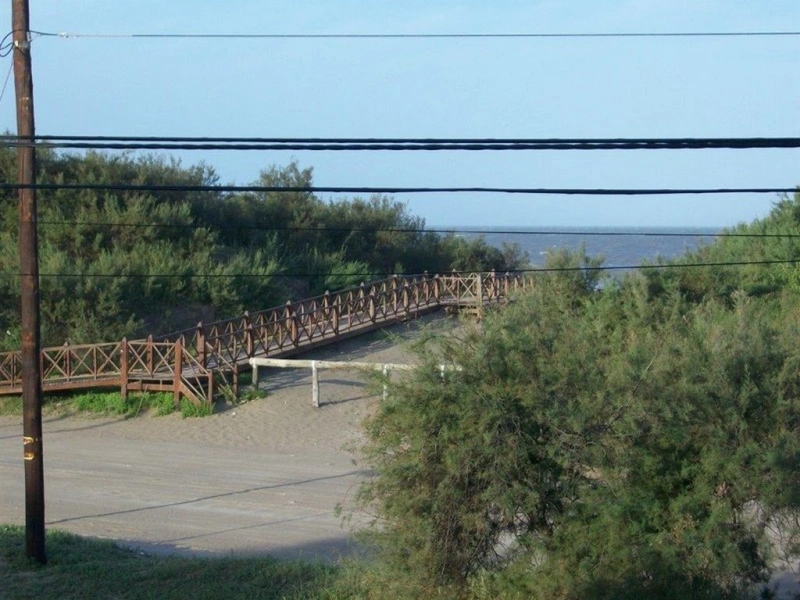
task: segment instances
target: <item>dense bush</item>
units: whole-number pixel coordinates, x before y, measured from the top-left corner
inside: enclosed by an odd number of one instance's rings
[[[382,196],[325,202],[306,189],[312,185],[312,172],[293,163],[283,168],[273,167],[262,172],[255,184],[264,187],[291,187],[301,191],[225,194],[214,191],[159,191],[43,190],[38,192],[43,343],[47,345],[102,341],[192,326],[198,321],[231,316],[245,310],[262,309],[395,273],[417,273],[455,269],[512,269],[524,264],[525,256],[511,250],[505,252],[459,238],[443,238],[424,230],[423,220],[410,214],[404,204]],[[174,160],[148,156],[98,154],[72,155],[40,151],[37,178],[40,183],[110,184],[140,186],[209,186],[219,181],[213,169],[203,165],[184,167]],[[19,295],[16,196],[8,190],[0,193],[0,350],[19,347]],[[0,148],[0,171],[7,182],[17,175],[13,151]]]
[[[424,368],[390,387],[390,395],[368,423],[365,456],[377,473],[360,491],[360,502],[378,517],[368,536],[376,545],[391,593],[448,597],[603,598],[736,598],[747,594],[768,576],[778,557],[799,555],[797,522],[800,506],[800,303],[790,275],[756,268],[650,270],[596,286],[596,263],[582,254],[558,254],[559,267],[586,269],[557,271],[538,278],[532,291],[453,339],[434,335],[419,349]],[[778,237],[757,241],[750,255],[738,239],[726,239],[681,261],[747,260],[752,256],[775,256]],[[799,234],[800,226],[786,224],[798,212],[798,200],[781,202],[765,224]],[[434,365],[443,362],[457,366],[442,377]]]

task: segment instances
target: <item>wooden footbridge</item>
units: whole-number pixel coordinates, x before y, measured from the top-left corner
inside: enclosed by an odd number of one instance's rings
[[[249,359],[256,357],[283,358],[443,308],[464,309],[480,312],[487,305],[504,302],[514,290],[524,285],[521,278],[511,274],[477,273],[392,278],[270,309],[208,324],[199,323],[196,327],[162,336],[106,343],[49,347],[40,351],[43,392],[97,388],[119,388],[124,397],[130,391],[165,391],[173,393],[176,402],[185,397],[196,403],[212,402],[218,386],[229,386],[237,394],[239,370],[250,369]],[[22,367],[21,352],[0,352],[0,395],[20,394],[22,390]]]

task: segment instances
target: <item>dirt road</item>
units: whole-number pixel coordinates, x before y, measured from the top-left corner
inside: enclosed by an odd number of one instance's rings
[[[200,555],[269,553],[282,557],[335,557],[350,550],[349,529],[334,513],[337,504],[348,506],[360,481],[370,474],[345,447],[359,441],[359,425],[376,401],[359,372],[321,371],[321,408],[311,406],[310,373],[304,370],[263,370],[261,388],[268,396],[204,418],[185,419],[178,415],[124,419],[47,414],[44,427],[46,527],[117,541],[152,553],[176,553]],[[20,417],[1,417],[0,422],[0,522],[24,524],[24,477]],[[414,362],[401,343],[378,333],[339,344],[303,357],[378,362]],[[410,337],[419,324],[394,330],[395,335]]]

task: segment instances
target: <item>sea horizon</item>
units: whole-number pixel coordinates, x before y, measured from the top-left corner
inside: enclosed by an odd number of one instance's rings
[[[522,251],[528,254],[530,264],[534,267],[542,266],[551,252],[558,249],[579,250],[583,244],[589,257],[604,257],[604,266],[622,270],[633,269],[659,258],[671,259],[709,243],[726,228],[667,226],[663,227],[595,226],[586,227],[572,226],[530,226],[504,227],[456,226],[450,225],[429,228],[444,232],[452,231],[455,235],[472,239],[480,237],[489,245],[500,248],[505,244],[517,244]]]

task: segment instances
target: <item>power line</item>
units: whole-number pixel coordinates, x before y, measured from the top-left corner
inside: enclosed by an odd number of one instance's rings
[[[2,89],[0,92],[0,103],[2,103],[2,100],[5,94],[6,89],[12,72],[13,70],[13,60],[9,66],[9,68],[5,80],[3,84]]]
[[[237,278],[304,278],[337,277],[421,277],[425,275],[418,273],[371,273],[333,272],[307,273],[296,272],[267,274],[259,273],[195,273],[187,274],[165,273],[119,273],[115,274],[103,273],[98,274],[82,273],[39,273],[41,278],[57,278],[102,279],[121,278],[144,279],[154,278],[171,279],[192,279],[201,278],[214,279]],[[525,274],[598,271],[621,271],[625,270],[695,268],[784,265],[795,265],[800,263],[800,258],[795,259],[685,263],[665,263],[630,265],[615,265],[560,267],[534,267],[512,270],[516,274]],[[439,275],[459,275],[462,271],[445,271]],[[21,277],[21,274],[0,274],[0,277]],[[473,273],[489,274],[495,271],[485,270],[483,271],[469,271]]]
[[[728,144],[734,142],[778,142],[785,141],[792,142],[800,138],[790,137],[767,137],[763,136],[730,138],[726,137],[626,138],[497,138],[490,137],[470,138],[445,138],[425,137],[419,138],[389,137],[284,137],[244,136],[119,136],[97,135],[35,135],[32,140],[58,142],[63,141],[108,142],[112,141],[126,142],[225,143],[366,143],[414,143],[421,144],[434,143],[451,144],[455,143],[530,144],[538,143],[547,144],[636,144],[653,143],[677,145],[708,144]],[[12,135],[0,136],[2,140],[30,143],[31,139]]]
[[[718,149],[785,149],[800,148],[800,137],[696,138],[519,138],[276,138],[254,137],[177,137],[95,136],[36,136],[32,138],[13,136],[1,136],[0,146],[15,147],[35,145],[42,148],[92,150],[180,150],[267,151],[519,151],[544,150],[555,151],[578,150],[589,151],[612,150],[685,150]]]
[[[656,231],[628,231],[548,229],[523,230],[517,229],[400,228],[364,227],[317,227],[238,225],[234,226],[201,224],[178,224],[147,222],[139,222],[55,221],[40,220],[38,225],[49,226],[94,226],[130,228],[199,229],[212,228],[216,230],[333,233],[400,233],[423,234],[427,233],[442,234],[493,235],[503,235],[520,236],[527,235],[587,237],[591,236],[614,237],[697,237],[732,238],[800,238],[800,233],[742,233],[715,231],[694,231],[672,232]]]
[[[13,38],[14,30],[6,34],[0,41],[0,58],[4,58],[10,54],[14,47]]]
[[[603,38],[698,38],[709,37],[713,38],[748,37],[793,37],[800,36],[800,31],[752,31],[646,32],[560,32],[462,33],[280,33],[133,33],[128,34],[52,32],[34,31],[38,35],[46,37],[89,39],[234,39],[242,40],[263,39],[291,40],[316,39],[341,39],[345,40],[382,39],[392,40],[403,39],[535,39]]]
[[[247,185],[178,185],[97,183],[87,184],[48,183],[24,184],[2,182],[0,186],[0,190],[36,189],[42,191],[107,191],[130,192],[203,192],[232,193],[332,193],[355,194],[401,194],[480,193],[536,195],[632,196],[738,194],[769,194],[792,193],[797,191],[796,187],[741,188],[528,188],[506,187],[406,187],[384,186],[365,187],[357,186],[269,186]]]

